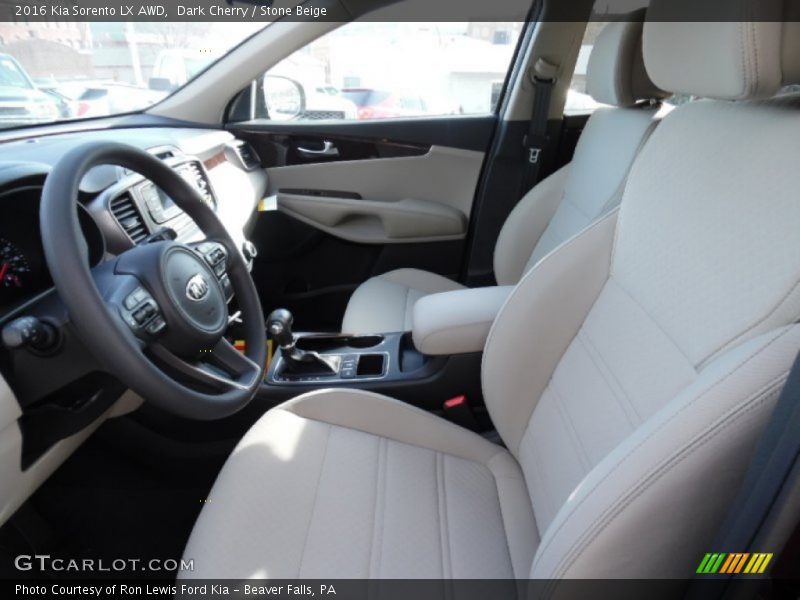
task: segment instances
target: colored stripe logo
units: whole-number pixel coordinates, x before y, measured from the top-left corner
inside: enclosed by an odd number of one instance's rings
[[[697,574],[764,574],[773,557],[773,553],[706,553],[696,571]]]

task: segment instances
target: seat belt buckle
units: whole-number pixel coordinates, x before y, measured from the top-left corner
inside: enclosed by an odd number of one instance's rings
[[[445,401],[443,405],[443,412],[444,416],[448,421],[472,431],[478,431],[478,422],[471,409],[465,395],[459,395]]]

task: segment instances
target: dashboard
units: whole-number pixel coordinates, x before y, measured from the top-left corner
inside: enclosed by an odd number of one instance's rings
[[[72,134],[0,144],[0,321],[53,287],[43,253],[39,229],[39,206],[43,183],[49,169],[64,152],[90,138],[116,140],[122,139],[149,152],[170,166],[196,189],[204,202],[217,213],[235,240],[242,242],[246,239],[246,226],[267,187],[267,180],[253,149],[225,132],[203,130],[155,128],[93,132],[85,132],[78,137]],[[106,254],[115,255],[155,237],[164,237],[184,242],[198,241],[203,236],[195,224],[163,191],[136,173],[111,165],[94,168],[81,182],[79,220],[87,248],[87,260],[90,266],[98,265]],[[14,156],[14,161],[3,161],[6,156]]]

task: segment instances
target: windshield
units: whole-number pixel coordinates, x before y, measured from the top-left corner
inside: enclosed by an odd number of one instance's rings
[[[21,22],[5,22],[0,45],[0,128],[4,128],[126,113],[145,109],[166,97],[195,77],[212,63],[267,24],[260,22],[52,22]]]

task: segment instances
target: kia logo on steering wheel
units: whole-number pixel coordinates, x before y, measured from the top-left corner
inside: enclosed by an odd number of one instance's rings
[[[188,282],[186,288],[186,297],[193,301],[200,301],[208,295],[209,289],[209,284],[202,274],[198,273],[191,277]]]

